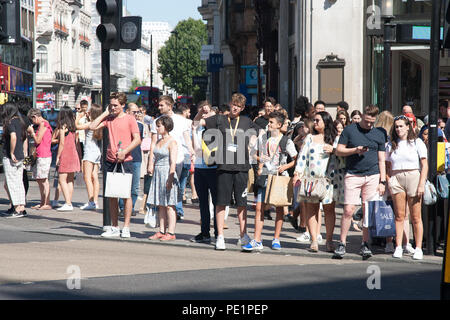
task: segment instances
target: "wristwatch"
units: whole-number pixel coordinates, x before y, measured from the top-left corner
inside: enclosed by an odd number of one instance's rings
[[[386,181],[380,181],[380,184],[386,185]]]

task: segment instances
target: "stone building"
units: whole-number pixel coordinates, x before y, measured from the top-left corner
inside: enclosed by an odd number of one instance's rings
[[[73,107],[83,99],[89,98],[92,86],[91,65],[91,54],[90,50],[92,42],[91,27],[91,0],[36,0],[36,42],[35,51],[36,61],[37,101],[38,107],[45,108],[52,106],[59,108],[65,105]]]

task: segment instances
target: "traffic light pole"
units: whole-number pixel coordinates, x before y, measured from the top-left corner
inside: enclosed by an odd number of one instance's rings
[[[102,79],[102,108],[105,112],[109,105],[110,89],[110,53],[109,49],[105,49],[102,43],[101,50]],[[109,209],[109,198],[103,197],[103,226],[111,226],[111,221]],[[103,159],[106,159],[108,143],[109,143],[107,134],[103,134]],[[105,194],[106,182],[106,172],[107,171],[103,170],[103,195]]]
[[[430,86],[429,109],[429,177],[429,181],[435,181],[437,173],[437,144],[438,132],[437,128],[439,89],[439,83],[440,39],[441,0],[433,0],[432,7],[431,32],[430,53]],[[437,205],[428,207],[427,223],[426,244],[427,249],[426,252],[429,255],[434,255],[436,241],[435,237],[436,233],[436,228],[435,224],[436,218],[436,213]]]

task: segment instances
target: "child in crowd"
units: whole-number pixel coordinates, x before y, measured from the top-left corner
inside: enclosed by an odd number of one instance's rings
[[[265,204],[264,203],[268,175],[287,175],[287,170],[294,166],[297,153],[294,143],[280,132],[285,123],[286,118],[280,111],[274,111],[269,116],[268,130],[270,133],[270,138],[267,139],[267,134],[260,135],[258,145],[261,146],[260,154],[257,158],[258,164],[258,174],[259,178],[265,178],[264,188],[261,184],[258,190],[258,194],[256,203],[255,222],[255,230],[254,239],[241,248],[245,251],[249,251],[256,250],[261,251],[263,248],[261,236],[264,222],[264,217],[263,213]],[[279,240],[283,222],[284,214],[284,207],[276,207],[275,233],[272,243],[272,250],[281,250],[281,245]],[[287,154],[294,160],[287,164]]]
[[[176,214],[175,207],[182,196],[180,192],[179,180],[176,173],[177,147],[177,141],[168,134],[172,131],[174,123],[170,116],[163,116],[156,120],[156,126],[157,134],[162,137],[157,141],[154,150],[154,164],[153,175],[148,196],[148,203],[153,206],[157,206],[158,208],[160,223],[160,230],[148,239],[155,240],[166,241],[175,240]]]
[[[58,168],[59,180],[59,184],[65,200],[65,204],[56,210],[60,211],[73,211],[72,200],[74,185],[74,173],[80,171],[80,165],[79,158],[76,146],[76,130],[74,112],[68,107],[62,107],[58,116],[57,127],[58,151],[56,161],[56,165]]]

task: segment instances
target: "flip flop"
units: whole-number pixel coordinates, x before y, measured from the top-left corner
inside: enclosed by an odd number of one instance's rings
[[[37,205],[30,208],[32,209],[39,210],[41,207],[40,203],[39,205]]]
[[[43,205],[45,206],[41,206],[38,210],[52,210],[52,207],[49,205]]]

